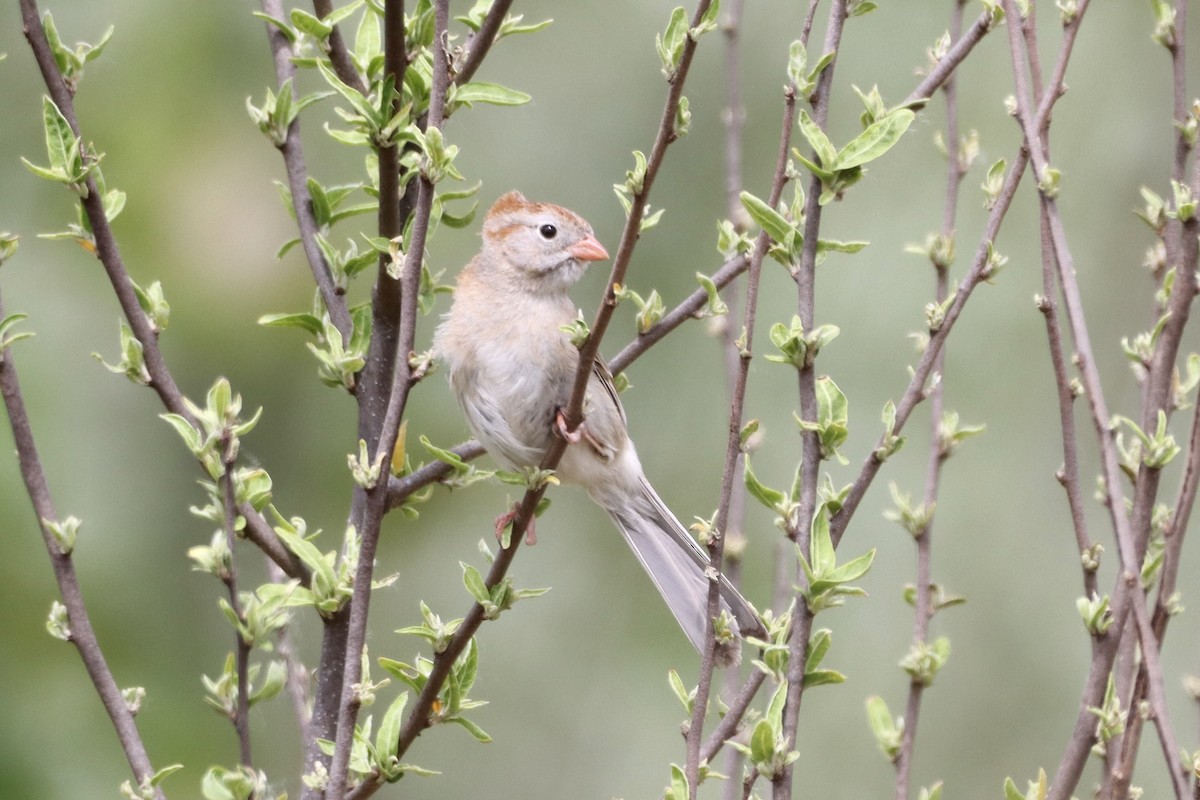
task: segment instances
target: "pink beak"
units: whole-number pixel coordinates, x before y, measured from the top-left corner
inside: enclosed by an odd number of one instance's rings
[[[594,237],[590,235],[569,248],[568,252],[575,258],[584,261],[594,261],[608,259],[609,255],[605,249]]]

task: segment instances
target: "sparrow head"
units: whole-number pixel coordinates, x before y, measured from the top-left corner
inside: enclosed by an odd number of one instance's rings
[[[552,204],[531,202],[518,192],[512,191],[500,197],[488,212],[483,227],[483,253],[489,261],[515,273],[525,284],[538,291],[564,291],[581,277],[589,262],[608,258],[607,252],[594,236],[591,226],[579,216],[564,208]]]

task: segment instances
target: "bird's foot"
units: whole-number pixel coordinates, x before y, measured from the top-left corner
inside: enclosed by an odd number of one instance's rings
[[[570,430],[565,416],[562,410],[557,409],[553,431],[570,444],[577,444],[582,441],[586,441],[593,450],[607,460],[608,456],[603,455],[609,452],[609,448],[602,442],[592,435],[587,427],[586,420],[582,420],[574,430]]]
[[[554,431],[562,438],[570,444],[576,444],[580,442],[586,434],[583,420],[573,431],[568,427],[568,423],[566,417],[561,408],[556,409]]]
[[[519,514],[519,504],[514,504],[511,510],[506,513],[499,516],[495,519],[495,534],[498,541],[503,544],[505,529],[514,523]],[[536,544],[535,520],[531,518],[526,526],[525,537],[525,544],[532,546]]]

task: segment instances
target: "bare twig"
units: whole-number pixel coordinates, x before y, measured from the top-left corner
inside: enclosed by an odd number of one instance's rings
[[[953,242],[959,190],[965,171],[959,151],[959,134],[956,83],[952,73],[942,86],[946,104],[946,123],[947,179],[940,236],[947,242]],[[949,453],[943,446],[942,437],[945,380],[944,375],[945,350],[943,347],[933,365],[933,371],[942,378],[930,391],[930,440],[922,505],[926,509],[934,509],[937,502],[942,466]],[[916,577],[912,647],[919,647],[928,642],[930,622],[934,613],[932,598],[932,549],[933,517],[915,535],[916,555]],[[896,759],[895,800],[908,800],[912,762],[926,681],[915,675],[910,681],[904,717],[904,731],[900,749]],[[935,302],[939,305],[945,301],[949,290],[949,263],[931,257],[935,271]],[[949,34],[957,41],[961,38],[964,0],[954,0]]]
[[[949,78],[974,47],[992,29],[992,21],[990,15],[983,13],[972,25],[965,34],[958,38],[947,52],[927,74],[921,82],[900,106],[917,110],[924,107],[936,92]]]
[[[1195,294],[1195,287],[1185,277],[1183,286],[1174,286],[1168,300],[1168,325],[1178,322],[1170,332],[1165,325],[1144,382],[1142,425],[1154,426],[1158,412],[1170,414],[1175,407],[1163,379],[1164,372],[1173,371],[1177,351]],[[1187,116],[1186,44],[1187,34],[1187,2],[1177,2],[1175,8],[1175,35],[1168,48],[1171,55],[1173,118],[1176,122],[1175,144],[1171,166],[1171,180],[1185,183],[1186,162],[1192,148],[1178,123]],[[1173,519],[1166,542],[1159,589],[1152,618],[1149,623],[1156,645],[1160,646],[1165,635],[1185,527],[1180,527],[1178,519]],[[1194,219],[1184,220],[1170,219],[1163,234],[1168,263],[1178,276],[1194,276],[1197,264],[1196,223]],[[1119,757],[1113,772],[1113,792],[1125,792],[1131,782],[1144,724],[1142,715],[1132,715],[1120,740]],[[1134,517],[1135,555],[1142,557],[1150,535],[1150,515],[1157,493],[1161,470],[1150,471],[1143,467],[1138,474],[1138,489],[1147,489],[1145,499],[1135,494],[1135,515],[1139,499],[1151,510]],[[1156,674],[1147,660],[1138,665],[1126,708],[1136,708],[1149,695],[1153,706],[1156,694],[1162,695],[1161,674]],[[1196,491],[1192,473],[1195,468],[1195,431],[1193,427],[1193,446],[1189,447],[1184,479],[1175,504],[1175,515],[1183,514],[1185,526]],[[1139,633],[1144,636],[1147,630],[1139,617]],[[1156,276],[1160,283],[1165,279],[1165,272]],[[1132,670],[1133,659],[1129,656],[1126,660]],[[1181,787],[1177,781],[1175,788],[1178,795]],[[1155,724],[1161,725],[1155,710]]]
[[[244,623],[245,619],[238,590],[238,577],[235,554],[237,508],[233,478],[233,473],[236,457],[228,431],[221,441],[221,448],[224,472],[218,482],[222,495],[224,515],[223,526],[226,542],[230,555],[228,567],[222,578],[227,590],[229,605],[236,619]],[[249,660],[251,647],[235,625],[235,658],[237,685],[237,704],[232,720],[239,742],[240,764],[251,768],[253,763],[249,722]]]
[[[741,95],[741,70],[740,29],[744,8],[744,0],[734,0],[725,6],[721,27],[725,40],[726,103],[722,113],[725,130],[725,185],[726,215],[740,232],[746,227],[746,215],[740,204],[740,193],[743,187],[742,168],[744,123],[746,114]],[[733,586],[740,586],[742,555],[745,544],[744,528],[746,495],[744,481],[733,481],[726,524],[723,531],[726,543],[722,570]],[[733,403],[742,363],[737,339],[741,321],[736,311],[737,284],[726,293],[726,302],[731,308],[722,323],[722,352],[725,369],[725,379],[729,402]],[[725,774],[735,776],[742,772],[743,754],[731,747],[726,756]],[[740,679],[738,670],[726,669],[722,679],[722,693],[728,697],[736,693]],[[740,787],[735,780],[728,780],[724,788],[725,800],[737,800],[740,789],[746,797],[753,783]],[[745,457],[739,450],[733,474],[740,474]],[[696,736],[696,758],[699,763],[699,736]]]
[[[1123,566],[1112,605],[1114,621],[1111,630],[1117,634],[1125,627],[1127,613],[1132,610],[1150,680],[1150,700],[1177,797],[1182,798],[1186,788],[1173,756],[1177,751],[1160,692],[1154,688],[1160,681],[1157,646],[1140,593],[1136,588],[1138,565],[1137,528],[1126,513],[1120,487],[1121,475],[1112,431],[1092,353],[1071,256],[1052,193],[1047,190],[1044,179],[1048,174],[1045,145],[1040,134],[1044,120],[1040,112],[1036,116],[1030,113],[1030,82],[1027,68],[1021,54],[1022,41],[1019,30],[1012,28],[1009,35],[1018,105],[1018,115],[1035,173],[1041,177],[1040,207],[1050,234],[1060,284],[1101,451],[1102,471],[1106,484],[1108,505]],[[1066,797],[1074,788],[1093,734],[1084,726],[1083,709],[1051,790],[1051,798]],[[1097,705],[1101,691],[1099,678],[1107,675],[1117,652],[1119,635],[1110,634],[1094,650],[1083,705]],[[1062,85],[1057,82],[1088,3],[1079,4],[1077,17],[1066,27],[1054,81],[1043,96],[1042,109],[1051,101]],[[1143,515],[1138,502],[1152,502],[1153,494],[1139,473],[1132,515],[1135,521]],[[1165,331],[1154,359],[1157,363],[1163,350],[1169,352],[1172,365],[1178,340],[1172,346]],[[1013,0],[1005,0],[1005,9],[1011,20],[1018,18]],[[1147,390],[1146,401],[1154,404],[1155,389]],[[1160,407],[1166,406],[1165,389]]]
[[[41,531],[67,615],[70,642],[75,646],[100,699],[111,720],[125,756],[139,785],[146,785],[155,772],[136,725],[133,715],[111,673],[91,624],[71,555],[60,547],[50,527],[60,523],[36,446],[10,348],[0,349],[0,389],[9,419],[21,474]],[[155,798],[166,800],[161,789],[155,789]],[[4,318],[3,306],[0,302],[0,319]]]

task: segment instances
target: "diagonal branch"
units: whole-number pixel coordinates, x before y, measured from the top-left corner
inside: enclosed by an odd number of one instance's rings
[[[60,523],[36,446],[10,348],[0,349],[0,389],[10,422],[21,474],[41,531],[68,618],[69,640],[76,648],[101,701],[112,722],[123,751],[138,784],[146,785],[155,772],[131,712],[108,666],[91,624],[71,555],[58,544],[49,527]],[[160,800],[166,800],[160,788],[153,795]],[[3,306],[0,302],[0,319],[4,318]]]
[[[346,46],[338,25],[334,25],[328,39],[328,53],[334,71],[342,82],[364,95],[368,95],[368,89],[362,77],[356,68]],[[313,7],[317,17],[323,19],[329,15],[334,10],[332,0],[313,0]],[[364,13],[373,13],[369,9]]]
[[[514,0],[493,0],[492,5],[478,31],[467,40],[463,62],[455,67],[454,84],[461,85],[469,82],[482,63],[493,44],[497,41],[497,34]]]
[[[352,324],[344,297],[336,290],[328,263],[317,244],[318,226],[313,213],[312,203],[307,184],[308,174],[300,132],[300,122],[298,116],[289,126],[283,143],[277,146],[284,160],[288,184],[302,247],[324,304],[333,323],[341,334],[344,343],[349,341],[352,330]],[[265,26],[272,51],[277,86],[281,89],[288,80],[294,81],[296,69],[292,60],[293,50],[288,38],[274,25],[269,23]],[[261,4],[264,14],[275,19],[282,19],[284,14],[282,0],[262,0]]]
[[[108,277],[122,311],[133,333],[142,345],[145,366],[150,378],[149,386],[154,390],[167,410],[183,417],[195,426],[196,421],[166,364],[157,339],[157,333],[141,306],[108,221],[103,198],[98,191],[94,178],[89,174],[86,178],[87,196],[81,200],[95,239],[96,253]],[[35,0],[19,0],[25,33],[51,99],[68,122],[75,136],[82,138],[71,94],[61,76],[44,30]],[[247,520],[246,535],[289,575],[307,581],[309,572],[282,544],[259,513],[244,502],[238,510]]]

